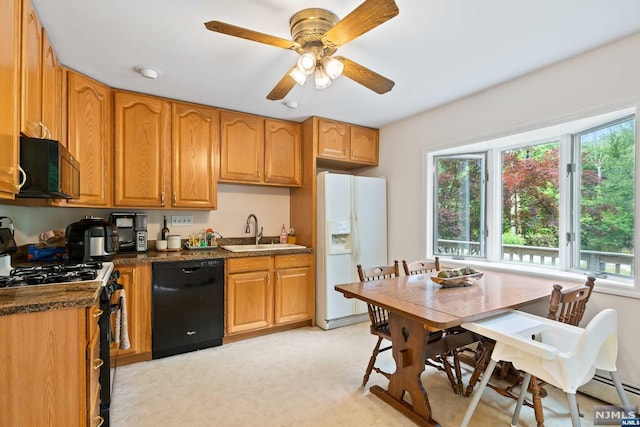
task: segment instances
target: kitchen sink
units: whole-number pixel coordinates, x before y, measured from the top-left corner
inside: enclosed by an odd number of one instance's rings
[[[293,249],[302,249],[306,248],[306,246],[291,244],[281,243],[276,244],[262,244],[232,245],[225,245],[221,247],[224,249],[233,252],[242,252],[265,251],[273,251]]]

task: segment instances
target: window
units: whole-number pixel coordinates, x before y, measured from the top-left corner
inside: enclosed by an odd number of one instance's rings
[[[436,236],[434,254],[450,254],[456,256],[470,256],[485,257],[485,178],[485,154],[470,154],[457,156],[435,157],[435,163],[436,177],[435,181],[436,189],[436,212],[434,226],[434,234]]]
[[[433,224],[428,254],[444,257],[474,259],[524,265],[530,268],[558,269],[609,278],[626,287],[634,275],[634,242],[640,240],[635,234],[636,198],[635,178],[637,174],[635,109],[627,109],[441,152],[428,154],[434,209],[427,213],[427,220]]]
[[[548,143],[501,151],[502,181],[502,230],[501,259],[507,261],[526,262],[549,266],[558,266],[559,239],[559,142]]]
[[[571,229],[576,231],[570,237],[572,252],[572,267],[604,275],[617,275],[633,277],[635,181],[635,120],[632,116],[621,119],[574,135],[572,147],[574,151],[575,178],[572,182],[572,194],[574,199]]]

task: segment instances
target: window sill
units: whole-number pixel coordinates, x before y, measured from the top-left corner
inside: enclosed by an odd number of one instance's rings
[[[544,277],[552,280],[556,279],[565,283],[582,284],[586,281],[587,274],[575,272],[536,267],[524,264],[507,263],[499,262],[490,262],[473,259],[468,259],[460,260],[448,258],[440,258],[442,268],[456,268],[464,266],[469,266],[481,270],[487,270],[511,272],[515,272],[534,277]],[[633,281],[617,280],[609,278],[596,278],[594,292],[610,294],[625,297],[640,299],[640,289],[634,287]]]

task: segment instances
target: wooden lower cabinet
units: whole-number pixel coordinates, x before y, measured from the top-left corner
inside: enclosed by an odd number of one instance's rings
[[[98,381],[100,360],[99,355],[99,331],[98,322],[99,310],[97,305],[87,308],[68,308],[38,312],[0,316],[0,397],[0,425],[16,427],[45,426],[56,427],[99,425],[99,386]]]
[[[131,265],[116,265],[115,269],[121,273],[118,283],[123,285],[125,298],[127,326],[130,348],[126,349],[121,349],[119,344],[112,342],[110,351],[111,359],[111,367],[147,360],[151,360],[151,263]],[[112,335],[115,334],[115,329],[116,314],[111,316],[111,327]],[[121,294],[117,290],[112,297],[112,304],[117,304]]]
[[[225,312],[225,336],[260,331],[292,323],[308,321],[312,323],[314,315],[314,305],[313,254],[292,254],[228,259],[226,267]]]

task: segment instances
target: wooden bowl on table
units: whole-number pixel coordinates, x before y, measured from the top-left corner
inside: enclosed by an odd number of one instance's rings
[[[471,274],[465,275],[446,278],[435,276],[431,276],[431,280],[436,283],[444,287],[455,287],[470,286],[478,280],[483,277],[484,273],[477,272]]]

